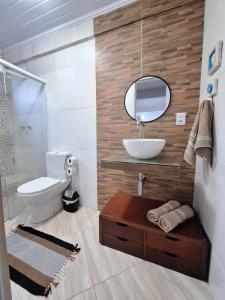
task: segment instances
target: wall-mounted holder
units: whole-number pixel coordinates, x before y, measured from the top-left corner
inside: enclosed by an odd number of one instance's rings
[[[212,75],[218,70],[221,65],[222,61],[222,57],[223,43],[222,41],[219,41],[216,46],[212,49],[208,57],[208,75]]]
[[[214,79],[211,83],[208,84],[207,89],[208,96],[211,97],[216,96],[218,91],[218,79]]]

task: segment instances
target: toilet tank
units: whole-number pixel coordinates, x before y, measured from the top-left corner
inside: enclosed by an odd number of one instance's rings
[[[46,155],[46,162],[47,176],[53,178],[59,179],[61,180],[65,180],[67,179],[66,170],[65,171],[66,166],[65,163],[68,156],[72,154],[65,152],[47,152]]]

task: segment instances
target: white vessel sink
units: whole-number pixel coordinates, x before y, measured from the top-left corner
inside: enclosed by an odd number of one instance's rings
[[[126,150],[131,157],[138,159],[149,159],[155,157],[160,154],[164,147],[166,143],[166,139],[123,139],[123,143]]]

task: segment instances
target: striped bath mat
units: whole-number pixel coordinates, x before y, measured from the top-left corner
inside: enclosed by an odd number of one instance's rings
[[[75,255],[79,253],[80,249],[77,245],[70,244],[55,237],[29,227],[19,225],[7,238],[7,246],[10,275],[11,279],[34,295],[48,296],[51,291],[52,285],[57,286],[63,274],[68,261],[72,261],[75,259]]]

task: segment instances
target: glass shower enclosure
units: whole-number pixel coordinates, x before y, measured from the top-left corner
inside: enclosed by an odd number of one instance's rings
[[[46,175],[45,153],[47,149],[46,120],[45,103],[45,85],[37,80],[28,77],[11,71],[6,68],[1,68],[0,71],[0,165],[1,195],[4,211],[4,218],[5,222],[11,220],[24,213],[24,205],[17,197],[17,187],[24,183],[36,178]]]

